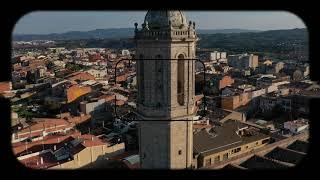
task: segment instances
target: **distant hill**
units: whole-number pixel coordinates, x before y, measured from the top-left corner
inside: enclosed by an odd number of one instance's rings
[[[56,33],[40,35],[41,34],[17,34],[13,35],[13,40],[16,41],[21,41],[42,40],[66,40],[71,39],[69,40],[84,39],[111,39],[128,38],[133,37],[134,33],[134,28],[113,28],[111,29],[99,29],[88,31],[71,31],[64,33]],[[215,29],[211,30],[207,29],[201,29],[197,30],[198,35],[199,34],[206,34],[227,33],[233,33],[254,32],[258,32],[257,30],[237,29]]]
[[[257,32],[255,31],[236,29],[212,30],[197,30],[199,38],[197,45],[198,48],[204,50],[213,51],[211,50],[225,51],[229,54],[249,52],[247,53],[253,53],[275,59],[295,59],[303,61],[309,61],[308,54],[309,42],[308,31],[305,29],[295,29],[279,30],[261,31]],[[134,29],[132,28],[121,28],[119,29],[101,29],[85,32],[76,31],[59,34],[39,35],[14,35],[14,40],[22,40],[24,41],[45,39],[50,40],[56,40],[56,46],[60,47],[73,48],[83,47],[92,48],[98,47],[103,48],[134,48],[135,44],[132,40]]]
[[[258,32],[231,33],[225,34],[220,33],[214,34],[199,34],[200,41],[199,44],[200,48],[213,48],[218,47],[223,49],[234,50],[239,50],[243,49],[245,51],[258,51],[261,49],[266,48],[265,50],[269,51],[273,50],[278,47],[282,46],[283,47],[287,46],[292,48],[295,46],[301,46],[308,45],[308,32],[305,28],[303,29],[297,29],[277,30],[273,30]],[[279,51],[284,49],[278,49]]]
[[[253,32],[261,32],[260,30],[256,30],[242,29],[200,29],[196,31],[198,32],[196,33],[201,34],[216,34],[220,33],[222,34],[237,33]]]
[[[277,57],[283,59],[293,59],[308,60],[309,37],[307,29],[303,28],[303,29],[272,30],[268,31],[256,32],[234,33],[222,34],[199,34],[200,39],[198,43],[199,48],[217,49],[215,50],[227,51],[227,53],[238,53],[249,52],[260,53],[265,55],[269,53],[270,57]]]
[[[98,29],[90,31],[71,31],[64,33],[41,34],[19,34],[13,35],[13,40],[16,41],[22,41],[41,40],[66,40],[71,39],[69,40],[84,39],[105,39],[103,38],[110,39],[125,38],[132,37],[134,32],[134,28],[114,28],[112,29]]]

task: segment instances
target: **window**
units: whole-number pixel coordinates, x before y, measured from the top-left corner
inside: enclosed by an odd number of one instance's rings
[[[245,149],[248,149],[249,147],[250,146],[246,146]]]
[[[241,151],[241,147],[240,147],[236,149],[235,152],[236,153]]]
[[[240,150],[241,152],[241,147],[234,149],[231,151],[231,154],[238,153]]]
[[[223,154],[223,160],[227,160],[228,158],[228,153],[224,153],[226,154]]]
[[[185,104],[184,103],[184,82],[185,84],[184,79],[184,57],[181,53],[178,57],[177,80],[177,94],[178,98],[177,96],[178,102],[181,105]]]
[[[179,150],[178,153],[180,156],[182,154],[182,150]]]
[[[156,54],[155,59],[158,59],[154,61],[155,65],[156,79],[154,86],[158,88],[155,89],[155,93],[157,97],[157,101],[158,101],[157,107],[160,108],[161,106],[160,102],[163,100],[163,88],[162,84],[164,83],[163,79],[163,75],[162,70],[164,64],[162,59],[163,59],[161,55],[157,55]]]
[[[269,142],[269,139],[266,139],[262,141],[262,144],[265,144]]]
[[[206,166],[210,166],[211,164],[211,158],[207,159],[206,158],[205,165]]]
[[[260,144],[258,143],[260,142],[256,142],[256,145]]]
[[[214,159],[214,163],[216,163],[220,162],[220,155],[216,156]]]

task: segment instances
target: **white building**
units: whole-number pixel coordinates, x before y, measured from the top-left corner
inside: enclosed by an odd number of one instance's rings
[[[125,49],[123,50],[122,51],[122,56],[129,56],[130,54],[129,50]]]
[[[213,51],[215,52],[211,52],[210,55],[210,60],[212,61],[216,61],[222,59],[226,59],[227,58],[226,53],[227,52],[223,52]]]
[[[227,57],[227,53],[225,52],[221,52],[221,59],[226,59]]]
[[[215,52],[211,52],[210,55],[210,60],[212,61],[216,61],[217,59],[217,51],[213,51]]]
[[[255,68],[258,66],[258,56],[256,55],[250,54],[244,53],[246,54],[229,55],[228,58],[228,64],[233,67],[240,69]]]
[[[105,111],[106,106],[105,105],[105,99],[97,99],[99,100],[95,100],[90,102],[86,101],[80,102],[80,108],[81,112],[85,113],[86,114],[90,114],[94,112],[98,112]]]
[[[284,123],[284,129],[290,130],[291,133],[297,134],[306,129],[309,127],[308,121],[305,119],[298,119],[300,120],[289,121]]]
[[[87,72],[92,75],[96,78],[98,79],[101,78],[105,78],[107,75],[107,70],[105,69],[90,69],[85,72]]]

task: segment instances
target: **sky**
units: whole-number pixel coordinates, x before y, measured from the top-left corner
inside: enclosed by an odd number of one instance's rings
[[[127,28],[129,27],[134,28],[134,23],[137,22],[140,28],[147,11],[37,11],[35,12],[31,12],[20,18],[13,31],[14,34],[38,34],[61,33],[71,31],[86,31],[98,29],[117,28]],[[262,30],[290,29],[297,28],[305,28],[305,25],[301,19],[296,15],[286,11],[184,11],[188,20],[196,21],[196,28],[201,29],[228,29],[237,28],[241,29]]]

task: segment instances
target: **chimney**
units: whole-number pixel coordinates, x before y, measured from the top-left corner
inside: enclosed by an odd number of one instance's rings
[[[92,136],[91,138],[92,142],[94,140],[94,136]]]
[[[43,164],[43,157],[40,158],[41,164]]]

